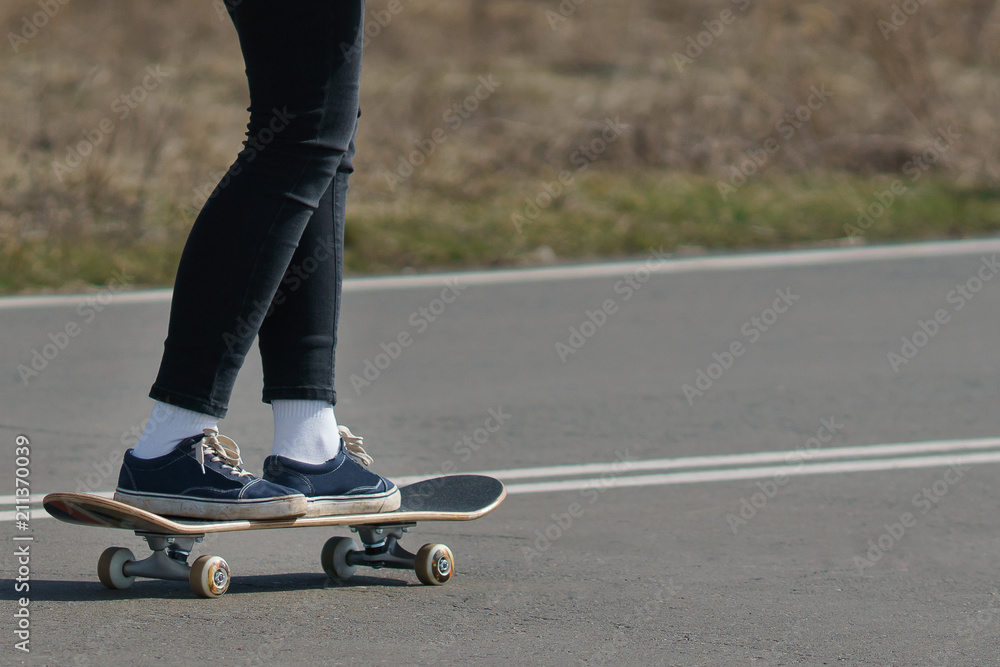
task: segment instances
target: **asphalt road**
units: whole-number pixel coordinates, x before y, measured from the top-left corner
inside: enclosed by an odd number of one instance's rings
[[[990,665],[1000,656],[1000,488],[1000,442],[972,442],[1000,435],[999,281],[993,259],[1000,242],[915,247],[868,256],[857,250],[827,251],[789,262],[788,255],[675,262],[651,255],[633,264],[562,273],[350,283],[345,296],[338,367],[338,419],[362,435],[379,471],[392,477],[503,469],[513,493],[495,513],[474,523],[422,523],[408,538],[410,547],[441,540],[456,551],[458,575],[444,587],[422,587],[410,572],[362,570],[344,586],[329,583],[318,564],[321,545],[334,531],[310,529],[212,535],[196,552],[222,554],[233,568],[234,584],[220,600],[197,600],[184,584],[142,580],[126,591],[106,591],[95,577],[96,558],[110,544],[146,549],[130,532],[70,527],[33,510],[28,532],[16,529],[9,496],[0,510],[2,601],[0,664],[214,664],[570,664],[759,665]],[[123,445],[152,407],[145,395],[156,371],[168,313],[164,296],[108,294],[105,305],[71,299],[0,301],[0,471],[0,497],[15,494],[15,440],[22,433],[30,439],[30,490],[113,490]],[[252,471],[269,452],[270,413],[260,402],[260,366],[253,353],[242,374],[223,431],[239,442]],[[15,649],[15,614],[22,596],[30,598],[30,655]],[[17,549],[30,544],[30,591],[16,593]],[[34,350],[51,357],[37,375],[28,374]],[[552,466],[601,463],[606,467],[561,470]]]

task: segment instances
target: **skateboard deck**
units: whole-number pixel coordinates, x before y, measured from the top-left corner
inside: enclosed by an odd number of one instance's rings
[[[454,573],[454,557],[447,545],[427,543],[414,555],[397,544],[403,534],[420,521],[450,521],[473,520],[488,514],[501,504],[507,493],[501,481],[480,475],[454,475],[423,480],[400,488],[401,507],[393,512],[269,520],[206,521],[163,516],[91,494],[55,493],[44,496],[43,507],[51,516],[71,524],[131,530],[146,540],[153,554],[144,560],[137,560],[130,550],[120,547],[109,547],[99,559],[98,574],[102,583],[113,589],[127,588],[138,577],[188,581],[195,593],[203,597],[219,597],[228,588],[230,577],[229,565],[220,556],[201,556],[189,565],[187,559],[195,543],[202,542],[205,534],[250,530],[308,527],[347,526],[359,535],[361,546],[351,537],[334,537],[327,541],[321,555],[321,564],[328,575],[337,580],[346,580],[361,566],[413,569],[422,583],[434,585],[446,583]]]

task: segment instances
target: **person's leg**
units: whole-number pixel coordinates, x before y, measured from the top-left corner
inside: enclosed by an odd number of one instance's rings
[[[353,154],[353,141],[328,190],[308,223],[282,282],[273,300],[271,310],[260,327],[258,340],[263,367],[264,385],[262,399],[266,403],[283,400],[315,400],[335,404],[334,369],[342,285],[345,203],[348,176],[352,168],[350,158]]]
[[[293,4],[261,0],[230,0],[229,8],[240,37],[250,88],[250,121],[244,150],[212,195],[196,221],[183,254],[174,290],[169,329],[160,370],[150,394],[155,400],[223,418],[237,373],[271,305],[305,230],[329,189],[354,137],[359,96],[358,66],[340,45],[356,43],[362,24],[363,0],[298,0]],[[315,387],[313,398],[333,401],[332,385]]]
[[[236,375],[269,308],[306,228],[332,184],[354,136],[359,84],[356,67],[342,45],[359,43],[364,0],[299,0],[293,5],[265,0],[230,0],[226,2],[240,38],[250,87],[250,121],[244,149],[199,214],[184,250],[175,285],[168,335],[158,377],[149,395],[158,401],[201,416],[224,417]],[[218,449],[219,439],[209,433],[206,437],[193,433],[167,456],[196,462],[203,476],[214,466],[227,498],[236,492],[240,503],[261,493],[282,494],[291,490],[246,475],[239,467],[239,457]],[[119,482],[119,492],[135,504],[137,495],[181,503],[185,493],[168,494],[156,476],[158,458],[145,463],[129,451]],[[190,480],[174,468],[171,483],[187,488],[212,485],[204,480]],[[332,386],[318,389],[327,401],[333,400]],[[154,511],[169,512],[158,504]]]
[[[302,491],[308,499],[310,516],[395,510],[400,504],[400,493],[393,483],[365,469],[372,461],[361,446],[362,439],[338,424],[333,408],[335,403],[334,370],[342,285],[344,232],[349,175],[353,172],[354,141],[353,137],[330,186],[308,224],[258,334],[264,374],[263,400],[272,404],[274,419],[274,442],[271,456],[264,463],[264,479]],[[356,76],[360,78],[361,31],[357,43],[347,52],[358,57]],[[359,111],[355,110],[355,134]]]
[[[263,401],[272,405],[274,421],[274,436],[272,453],[305,463],[318,464],[333,458],[340,451],[341,441],[333,408],[335,403],[334,372],[343,267],[344,202],[353,151],[353,142],[334,180],[309,223],[273,303],[272,311],[260,328],[259,341],[264,377]]]

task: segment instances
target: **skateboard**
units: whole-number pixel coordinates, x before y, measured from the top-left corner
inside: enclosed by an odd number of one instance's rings
[[[110,589],[125,589],[132,585],[136,577],[189,582],[193,593],[206,598],[220,597],[228,589],[231,579],[229,566],[221,556],[202,555],[189,564],[188,559],[195,544],[202,542],[206,534],[237,531],[329,526],[346,526],[358,535],[361,545],[352,537],[334,536],[325,543],[319,558],[323,569],[330,578],[341,582],[350,578],[360,566],[414,570],[418,579],[425,585],[441,585],[450,580],[455,570],[453,552],[444,544],[424,544],[414,555],[398,544],[404,533],[421,521],[457,521],[477,519],[493,511],[507,497],[503,483],[491,477],[479,475],[452,475],[425,480],[401,487],[401,507],[393,512],[268,520],[209,521],[165,517],[96,495],[76,493],[52,493],[44,497],[43,506],[50,515],[66,523],[130,530],[145,540],[153,554],[139,561],[130,549],[111,546],[103,552],[98,561],[98,578]]]

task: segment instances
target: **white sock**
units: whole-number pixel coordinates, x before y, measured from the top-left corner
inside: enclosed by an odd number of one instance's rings
[[[133,455],[142,459],[156,458],[168,454],[184,439],[201,434],[205,428],[216,428],[219,420],[217,417],[200,413],[157,401],[154,406],[151,415],[143,432],[133,450]]]
[[[335,457],[340,452],[341,442],[333,407],[329,402],[320,400],[273,400],[272,405],[274,420],[274,443],[272,453],[297,461],[310,464],[321,464]]]

